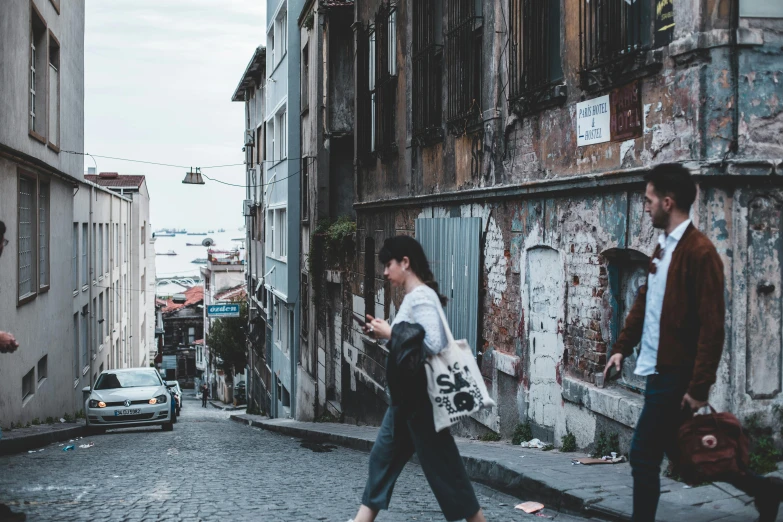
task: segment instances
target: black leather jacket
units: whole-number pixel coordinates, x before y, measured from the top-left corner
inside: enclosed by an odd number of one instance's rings
[[[424,347],[425,332],[422,326],[414,323],[400,322],[393,326],[390,339],[387,345],[389,352],[387,363],[386,374],[392,405],[401,407],[404,411],[411,412],[419,406],[428,400],[426,389],[426,374],[424,367],[427,357]]]

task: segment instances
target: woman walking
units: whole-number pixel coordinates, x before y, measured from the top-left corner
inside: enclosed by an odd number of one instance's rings
[[[438,308],[447,300],[438,294],[438,288],[421,245],[415,239],[405,236],[397,236],[386,240],[378,255],[381,262],[385,265],[384,276],[392,285],[403,289],[406,295],[392,324],[369,315],[363,331],[379,340],[388,341],[390,351],[387,372],[391,401],[370,456],[369,473],[360,509],[353,522],[373,522],[380,510],[388,508],[395,482],[407,462],[415,452],[430,486],[446,519],[450,521],[486,522],[453,438],[448,429],[435,432],[432,407],[427,392],[422,357],[437,354],[447,346],[447,339]],[[403,352],[411,356],[400,357]]]

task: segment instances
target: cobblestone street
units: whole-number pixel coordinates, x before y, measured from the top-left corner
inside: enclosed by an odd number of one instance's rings
[[[59,444],[49,445],[41,452],[19,454],[0,458],[0,501],[28,514],[28,520],[91,520],[95,521],[188,520],[328,521],[345,522],[354,515],[359,503],[367,470],[368,454],[339,447],[308,444],[296,439],[230,422],[229,413],[212,408],[202,409],[199,402],[188,399],[173,432],[150,429],[121,430],[76,441],[77,450],[64,452]],[[419,466],[409,463],[398,482],[390,511],[381,513],[378,522],[439,521],[443,518]],[[489,521],[542,520],[513,509],[518,500],[476,484],[480,500]],[[547,510],[547,515],[559,522],[582,520]],[[95,442],[94,448],[79,449],[78,444]]]

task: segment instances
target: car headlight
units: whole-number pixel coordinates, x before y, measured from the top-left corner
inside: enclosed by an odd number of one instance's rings
[[[88,404],[90,408],[105,408],[106,406],[105,402],[101,401],[93,400],[91,399]]]
[[[150,399],[149,403],[152,404],[163,404],[167,402],[166,396],[164,395],[159,395],[154,398]]]

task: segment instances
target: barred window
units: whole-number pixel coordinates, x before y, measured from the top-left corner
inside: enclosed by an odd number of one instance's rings
[[[580,44],[581,54],[580,59],[581,79],[583,88],[596,84],[601,85],[610,85],[614,83],[643,56],[643,51],[649,48],[651,32],[651,0],[635,0],[631,2],[619,0],[593,0],[589,2],[580,2],[580,28],[581,40]]]
[[[357,29],[356,46],[356,61],[357,121],[357,157],[361,160],[365,160],[374,150],[374,42],[374,29],[369,29],[361,26]]]
[[[397,80],[397,68],[396,64],[397,46],[396,25],[397,10],[394,4],[383,4],[376,15],[374,31],[370,32],[370,44],[374,51],[374,61],[371,68],[375,73],[375,82],[371,87],[372,97],[371,115],[373,116],[375,132],[372,142],[372,150],[384,152],[393,148],[395,144],[395,123]]]
[[[35,179],[25,176],[19,176],[18,215],[18,296],[20,300],[35,294],[35,281],[36,275],[34,270],[35,262],[35,245],[36,241],[35,234]]]
[[[464,129],[466,120],[474,120],[481,115],[481,64],[483,31],[482,0],[455,0],[447,3],[447,30],[445,34],[445,64],[447,79],[447,122],[456,130]]]
[[[50,207],[49,203],[50,185],[47,183],[39,183],[38,192],[38,212],[39,216],[38,225],[38,268],[39,280],[38,278],[39,289],[44,289],[49,287],[50,281],[49,237],[50,227]]]
[[[430,139],[439,137],[441,133],[442,117],[442,73],[443,69],[442,22],[442,0],[420,0],[413,4],[413,47],[412,62],[413,90],[412,95],[413,127],[413,135],[415,139],[425,142]]]
[[[511,34],[510,55],[510,98],[519,112],[528,112],[546,106],[546,101],[564,101],[565,95],[557,96],[552,91],[553,86],[562,82],[563,76],[560,48],[561,32],[561,22],[560,1],[534,0],[512,0],[510,7],[510,30]]]

